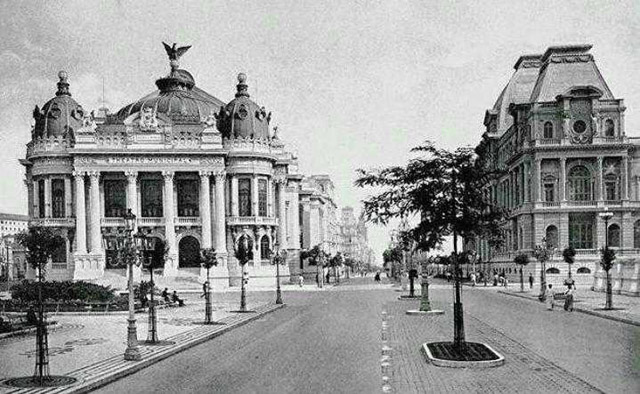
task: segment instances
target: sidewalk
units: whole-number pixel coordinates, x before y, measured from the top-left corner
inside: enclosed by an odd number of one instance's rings
[[[576,311],[601,317],[621,322],[640,326],[640,298],[627,296],[623,295],[613,294],[613,305],[615,309],[609,311],[603,310],[605,302],[606,293],[602,292],[596,292],[586,289],[578,289],[575,294],[574,299],[574,311]],[[529,299],[538,302],[539,289],[525,287],[525,293],[521,293],[519,283],[507,289],[501,288],[498,293]],[[556,301],[556,308],[561,309],[565,300],[560,300]]]
[[[82,316],[74,315],[50,315],[49,319],[56,319],[60,324],[49,332],[49,362],[51,375],[62,375],[75,377],[79,381],[71,386],[33,390],[0,386],[0,393],[45,392],[83,392],[139,370],[151,364],[257,318],[281,307],[273,304],[273,293],[248,293],[247,298],[248,309],[257,313],[234,313],[239,304],[239,294],[214,294],[213,320],[223,324],[209,325],[200,324],[204,317],[204,300],[194,295],[188,296],[185,307],[177,307],[158,310],[158,334],[160,340],[174,342],[163,346],[150,346],[140,343],[144,360],[137,362],[124,361],[123,356],[126,346],[127,321],[125,315]],[[35,364],[35,336],[31,334],[23,336],[0,339],[0,380],[32,375]],[[136,314],[139,342],[147,338],[148,313]]]

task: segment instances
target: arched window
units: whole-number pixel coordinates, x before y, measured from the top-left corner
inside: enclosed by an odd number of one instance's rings
[[[634,248],[639,249],[640,249],[640,220],[639,220],[634,223]]]
[[[556,226],[552,225],[551,225],[547,227],[546,232],[546,238],[547,244],[555,248],[557,248],[558,244],[558,230]]]
[[[577,269],[577,273],[580,274],[590,274],[591,272],[591,270],[589,268],[585,267],[581,267]]]
[[[251,183],[250,179],[239,179],[238,184],[238,189],[239,211],[239,216],[251,216],[251,207],[252,203],[251,198]]]
[[[570,198],[574,201],[592,201],[592,179],[590,171],[584,166],[579,165],[574,167],[570,170],[568,178],[569,182]]]
[[[610,247],[620,247],[620,227],[616,224],[611,224],[608,229],[608,243]]]
[[[263,235],[260,241],[260,245],[261,257],[264,261],[264,259],[268,259],[271,257],[271,253],[269,240],[267,236]]]
[[[615,126],[613,120],[609,119],[608,118],[605,122],[605,136],[610,137],[614,137],[615,135]]]
[[[559,274],[560,272],[558,268],[554,267],[549,267],[551,268],[547,268],[545,272],[548,274]]]
[[[618,176],[614,174],[609,174],[604,177],[605,199],[609,201],[616,201],[620,199],[619,187]]]
[[[552,139],[553,137],[553,126],[552,122],[548,121],[544,123],[543,138],[546,139]]]

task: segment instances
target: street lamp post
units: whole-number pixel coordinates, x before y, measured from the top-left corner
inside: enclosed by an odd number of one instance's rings
[[[105,249],[115,250],[117,254],[116,260],[118,265],[126,265],[128,269],[128,305],[129,311],[127,333],[127,347],[124,354],[125,360],[132,361],[136,361],[141,360],[141,354],[138,346],[135,313],[135,305],[133,275],[133,266],[141,264],[138,254],[132,235],[135,227],[136,217],[129,209],[126,215],[124,216],[125,224],[124,230],[120,230],[105,234],[103,239],[105,244]]]
[[[155,284],[153,276],[154,267],[153,254],[151,253],[155,251],[157,238],[153,237],[148,237],[140,228],[134,236],[142,257],[142,265],[148,267],[150,274],[150,300],[148,322],[148,334],[146,342],[148,343],[155,344],[159,342],[157,332],[157,318],[155,301],[154,296],[154,290]]]
[[[273,252],[273,262],[276,266],[276,299],[275,304],[283,304],[281,292],[280,281],[280,271],[279,266],[286,261],[287,253],[286,249],[280,250],[280,247],[277,243]]]
[[[613,309],[612,296],[612,290],[611,286],[612,286],[610,278],[610,274],[609,269],[606,269],[606,294],[605,309],[609,310]],[[613,212],[608,211],[607,207],[605,207],[603,212],[599,213],[600,218],[605,221],[605,250],[607,253],[609,248],[608,243],[608,222],[613,216]]]

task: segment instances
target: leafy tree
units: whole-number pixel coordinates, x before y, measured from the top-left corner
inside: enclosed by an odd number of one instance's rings
[[[514,258],[514,263],[520,266],[520,278],[521,292],[524,292],[524,286],[523,269],[529,262],[529,258],[527,254],[521,253]]]
[[[44,312],[42,293],[43,282],[45,277],[47,264],[58,249],[65,246],[65,242],[63,238],[53,233],[49,228],[36,226],[30,228],[25,232],[17,234],[17,242],[26,249],[26,259],[29,265],[38,272],[38,322],[36,330],[36,336],[37,340],[36,347],[36,364],[35,375],[41,385],[49,378],[48,367],[48,357],[46,343],[48,343]]]
[[[538,297],[540,301],[546,301],[546,263],[553,255],[555,249],[552,245],[547,242],[546,238],[542,238],[541,243],[535,246],[533,253],[533,255],[539,263],[540,261],[541,271],[540,275],[541,277],[540,283],[541,285],[539,297]]]
[[[333,268],[337,283],[339,283],[340,282],[339,277],[339,270],[338,272],[339,267],[343,266],[344,260],[344,258],[341,252],[337,252],[336,254],[329,259],[329,266]]]
[[[300,255],[302,260],[308,259],[310,266],[316,266],[316,271],[317,281],[318,287],[322,287],[324,278],[320,271],[323,267],[324,262],[327,260],[327,253],[323,251],[322,247],[319,245],[315,245],[312,249],[308,250],[303,250]]]
[[[485,162],[478,160],[479,156],[472,148],[459,148],[452,152],[437,148],[429,140],[422,145],[411,150],[419,156],[412,158],[405,167],[395,166],[377,170],[358,170],[358,178],[355,183],[358,187],[370,187],[382,189],[379,193],[364,200],[364,216],[366,220],[378,224],[387,225],[390,220],[418,216],[419,220],[417,226],[404,232],[401,237],[412,240],[417,250],[428,251],[434,249],[444,242],[445,237],[453,235],[455,257],[458,257],[458,235],[464,239],[478,237],[486,238],[493,247],[502,243],[500,223],[506,218],[506,212],[494,206],[484,191],[487,184],[501,175],[503,171],[490,169]],[[456,268],[454,315],[454,344],[459,347],[464,344],[464,326],[460,284]],[[456,267],[459,263],[454,260]]]
[[[397,277],[402,269],[403,254],[403,250],[399,244],[395,244],[388,247],[383,253],[383,262],[391,265],[391,273],[393,278],[397,278]]]
[[[612,294],[612,287],[610,274],[610,270],[613,266],[613,263],[616,258],[616,254],[615,251],[607,246],[600,248],[601,259],[600,264],[601,266],[606,273],[606,298],[605,309],[609,310],[613,309]]]
[[[575,262],[575,257],[576,253],[575,249],[571,246],[567,246],[563,251],[562,256],[563,254],[563,259],[568,265],[568,278],[565,282],[569,284],[569,283],[573,283],[571,269],[572,264]]]

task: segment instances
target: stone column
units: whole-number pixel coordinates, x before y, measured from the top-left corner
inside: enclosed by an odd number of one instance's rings
[[[603,157],[598,155],[597,160],[597,193],[596,198],[600,201],[604,200],[604,195],[603,188],[604,190],[603,179]]]
[[[52,216],[52,196],[51,179],[48,175],[45,179],[44,183],[45,193],[44,191],[45,209],[45,217],[47,218],[51,218]]]
[[[231,189],[230,194],[231,212],[231,216],[235,217],[239,216],[238,193],[238,180],[236,174],[230,176]]]
[[[268,177],[267,182],[267,215],[268,217],[272,217],[274,216],[273,211],[273,204],[272,179]]]
[[[67,176],[64,179],[64,186],[65,204],[65,208],[64,217],[73,217],[72,204],[71,178]]]
[[[226,244],[226,226],[225,203],[224,184],[225,186],[226,175],[224,171],[219,171],[215,173],[215,188],[216,210],[216,250],[218,254],[223,253],[227,253]]]
[[[89,171],[90,181],[90,235],[90,249],[92,254],[98,254],[102,251],[101,229],[100,206],[99,183],[99,177],[100,173],[97,171]]]
[[[210,192],[210,179],[211,171],[200,171],[200,210],[202,237],[202,248],[211,248],[211,242],[212,238],[211,233],[211,214],[210,209],[211,205]]]
[[[251,206],[252,213],[251,217],[252,216],[256,217],[259,216],[258,213],[258,177],[255,173],[251,179],[251,197],[252,207]]]
[[[565,200],[566,202],[566,158],[562,157],[561,159],[560,157],[560,172],[559,189],[559,193],[560,201],[564,202]]]
[[[640,176],[635,176],[636,187],[635,188],[635,199],[636,201],[640,201]]]
[[[75,206],[76,228],[76,247],[75,252],[78,254],[86,254],[87,250],[86,245],[86,218],[85,195],[85,187],[84,172],[72,172],[75,180]]]
[[[39,183],[37,179],[32,182],[33,186],[33,218],[39,218],[40,216],[39,186]]]
[[[628,191],[629,187],[628,166],[628,155],[627,157],[626,155],[622,157],[621,165],[622,173],[622,187],[621,192],[622,196],[622,200],[629,200],[629,195]]]
[[[169,247],[169,256],[166,261],[165,266],[165,274],[174,275],[177,268],[177,261],[173,261],[176,259],[178,251],[177,247],[174,220],[175,215],[174,208],[174,184],[173,186],[174,175],[174,171],[163,171],[162,174],[164,179],[163,208],[165,220],[165,236],[167,244]]]
[[[530,202],[531,198],[531,187],[529,178],[530,170],[530,162],[525,161],[523,164],[524,168],[523,175],[524,200],[524,202]]]
[[[536,196],[536,202],[540,202],[542,199],[541,175],[541,159],[536,158],[538,159],[535,159],[535,177],[534,177]]]
[[[137,197],[137,175],[138,175],[137,171],[126,171],[125,175],[127,179],[127,190],[126,194],[127,200],[127,208],[132,210],[130,211],[137,216],[139,216],[138,210]]]
[[[290,206],[290,215],[292,223],[291,230],[292,228],[292,233],[290,238],[289,249],[300,249],[300,224],[299,211],[300,213],[299,204],[299,196],[296,190],[290,195],[292,196]]]
[[[281,250],[287,248],[286,237],[286,225],[285,210],[286,212],[285,203],[286,201],[285,194],[286,177],[280,177],[276,179],[277,186],[278,200],[279,209],[278,216],[278,243]]]

